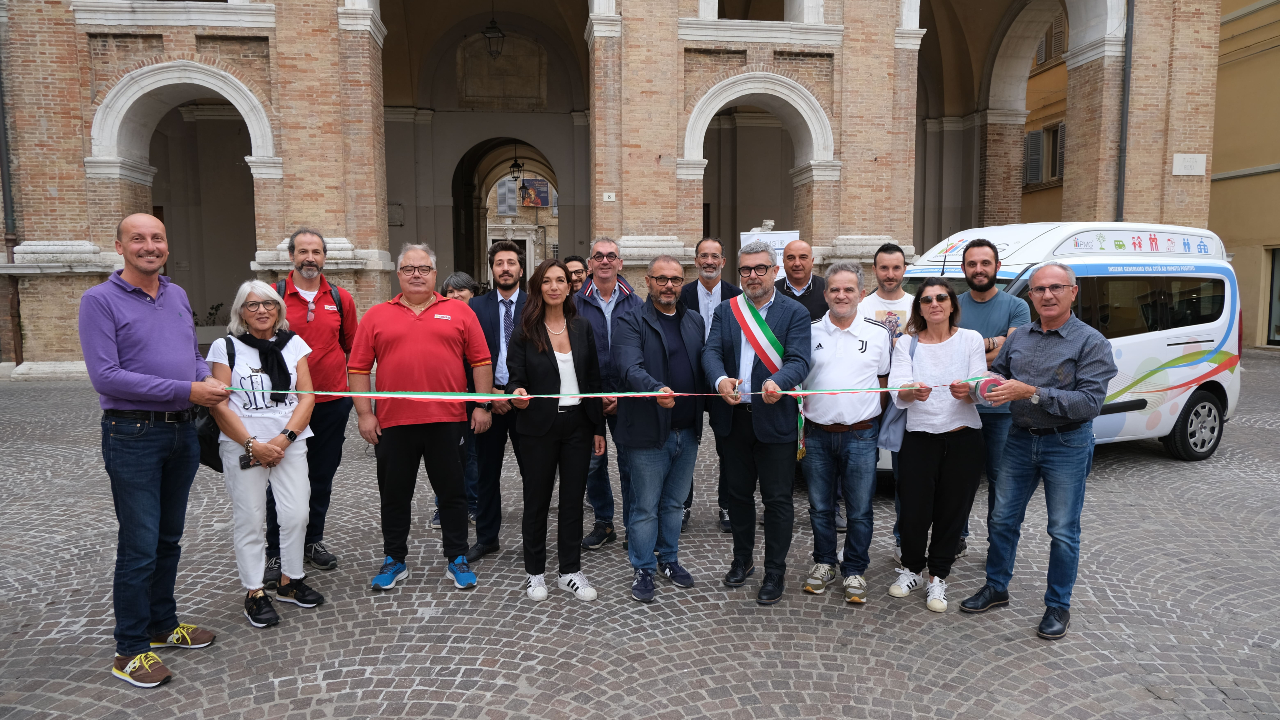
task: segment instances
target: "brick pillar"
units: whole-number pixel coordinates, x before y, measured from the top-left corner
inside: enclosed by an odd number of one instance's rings
[[[1071,57],[1067,59],[1068,75],[1066,123],[1067,135],[1064,169],[1062,219],[1066,221],[1111,221],[1115,219],[1115,206],[1121,98],[1122,94],[1123,56],[1104,55],[1075,66]],[[1131,125],[1129,135],[1132,143],[1135,128]]]
[[[889,234],[903,245],[910,245],[914,236],[914,204],[904,200],[915,195],[916,147],[916,95],[918,79],[918,50],[925,30],[899,28],[895,34],[892,122],[891,194],[897,201],[889,204]]]
[[[979,193],[978,226],[987,226],[1017,223],[1021,218],[1021,198],[1023,182],[1023,144],[1025,112],[990,110],[979,114]]]
[[[793,203],[793,226],[800,234],[800,238],[814,246],[832,247],[839,232],[839,216],[836,210],[839,206],[840,188],[841,184],[839,180],[827,179],[815,179],[809,171],[802,167],[792,172],[794,186]]]
[[[587,29],[587,40],[590,52],[591,82],[589,104],[589,129],[592,171],[591,220],[591,239],[603,236],[618,238],[622,233],[621,109],[622,81],[621,65],[622,27],[620,15],[591,15]],[[603,193],[612,193],[615,200],[607,203],[602,200]]]

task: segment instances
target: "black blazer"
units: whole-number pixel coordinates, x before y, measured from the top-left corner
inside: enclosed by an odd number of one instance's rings
[[[500,325],[498,317],[501,296],[496,289],[485,294],[471,299],[467,304],[475,313],[486,339],[492,362],[496,364],[499,356],[500,330]],[[513,321],[518,329],[527,296],[526,292],[522,288],[518,294],[513,309]]]
[[[529,395],[556,394],[560,393],[560,373],[548,332],[544,327],[538,328],[548,349],[540,353],[533,341],[525,337],[522,326],[517,324],[508,347],[507,362],[509,377],[505,390],[510,395],[516,388],[524,388]],[[579,391],[585,393],[599,393],[603,391],[598,355],[593,333],[588,320],[578,317],[567,326]],[[524,435],[538,437],[545,435],[552,424],[558,411],[558,400],[551,398],[535,398],[516,417],[516,431]],[[604,436],[605,427],[602,398],[582,398],[582,406],[594,428],[594,434]]]
[[[692,310],[695,314],[699,314],[700,305],[697,286],[701,283],[696,277],[693,281],[684,284],[681,290],[680,297],[686,307]],[[730,299],[739,295],[743,291],[739,288],[721,279],[720,283],[721,301]]]

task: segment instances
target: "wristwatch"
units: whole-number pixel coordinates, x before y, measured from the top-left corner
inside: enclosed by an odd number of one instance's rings
[[[1031,403],[1038,405],[1041,400],[1039,392],[1039,388],[1037,388],[1030,397],[1029,399]]]
[[[298,434],[295,432],[287,428],[285,428],[280,434],[285,436],[289,441],[291,443],[295,442],[298,438]]]
[[[492,412],[493,401],[486,401],[488,402],[479,403],[475,404],[478,409],[482,409],[488,412]]]

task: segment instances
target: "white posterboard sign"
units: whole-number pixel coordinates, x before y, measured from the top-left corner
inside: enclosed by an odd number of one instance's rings
[[[775,264],[781,266],[783,262],[783,252],[786,245],[791,242],[800,239],[799,231],[747,232],[740,233],[740,248],[753,241],[761,240],[769,244],[773,249],[775,257]]]

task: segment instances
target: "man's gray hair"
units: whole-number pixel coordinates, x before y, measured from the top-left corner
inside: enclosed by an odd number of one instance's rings
[[[241,316],[241,312],[249,294],[254,294],[261,300],[273,300],[277,306],[277,320],[272,330],[273,334],[280,330],[288,330],[289,325],[287,319],[283,300],[272,285],[259,280],[249,280],[240,285],[232,305],[227,330],[230,335],[237,336],[249,332]]]
[[[397,260],[397,269],[401,265],[406,254],[410,251],[416,250],[426,253],[430,258],[433,268],[437,265],[437,260],[436,255],[432,248],[427,243],[407,243],[403,245]]]
[[[305,227],[300,227],[291,234],[287,245],[288,253],[291,257],[295,252],[296,240],[300,235],[313,235],[322,241],[322,250],[327,256],[327,242],[321,233],[313,229]]]
[[[1029,283],[1039,271],[1051,267],[1061,268],[1067,274],[1070,285],[1076,285],[1076,275],[1073,269],[1069,266],[1060,262],[1054,261],[1047,261],[1034,267],[1028,277]]]
[[[653,258],[648,265],[648,271],[651,275],[656,264],[660,262],[668,262],[676,264],[677,266],[681,266],[682,274],[683,274],[683,267],[681,265],[679,260],[672,256],[667,254],[662,254]]]
[[[738,261],[741,265],[741,260],[744,255],[752,254],[767,253],[770,258],[770,266],[774,265],[774,256],[772,246],[767,242],[760,240],[755,240],[741,247],[738,253]]]
[[[838,260],[830,264],[825,272],[825,277],[829,285],[833,276],[838,273],[850,273],[855,276],[859,290],[863,290],[863,283],[864,277],[862,268],[860,264],[855,262],[844,260]]]
[[[616,241],[609,237],[605,236],[602,236],[595,239],[592,243],[589,250],[588,255],[593,255],[598,244],[605,243],[612,245],[616,248],[619,247]]]

